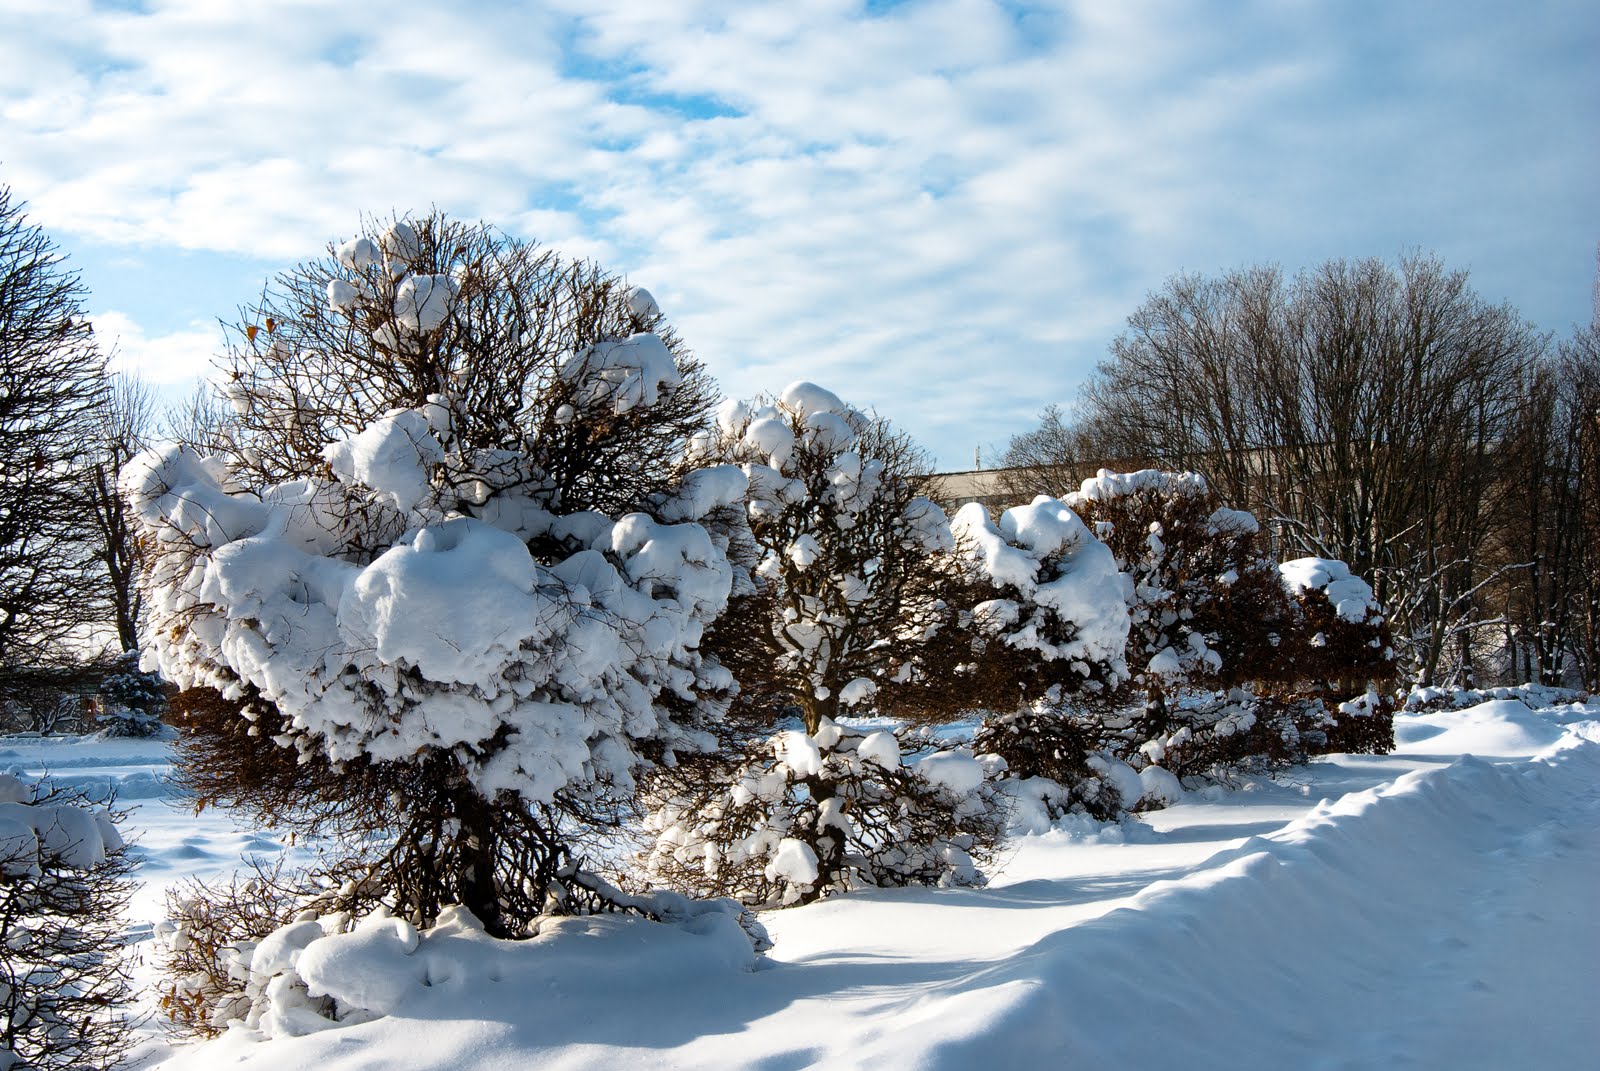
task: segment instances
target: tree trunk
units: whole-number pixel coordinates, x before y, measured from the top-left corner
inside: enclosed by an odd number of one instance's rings
[[[808,693],[799,697],[806,731],[808,735],[814,735],[819,731],[823,718],[830,719],[837,717],[838,701],[836,693],[830,689],[826,699],[818,699],[814,693]]]
[[[497,936],[505,936],[500,899],[495,877],[495,830],[491,804],[475,789],[462,784],[455,811],[460,824],[456,857],[460,871],[456,880],[462,905],[483,924],[487,932]]]

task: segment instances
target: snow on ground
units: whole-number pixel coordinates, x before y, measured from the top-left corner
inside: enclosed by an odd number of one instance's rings
[[[529,943],[502,945],[462,929],[424,934],[416,950],[372,937],[350,955],[384,967],[382,984],[364,998],[388,1014],[375,1021],[265,1042],[240,1029],[209,1045],[171,1048],[152,1024],[140,1056],[163,1071],[259,1069],[761,1068],[1328,1068],[1589,1068],[1600,1040],[1600,936],[1593,895],[1600,886],[1600,703],[1531,710],[1518,700],[1496,700],[1455,711],[1400,716],[1395,756],[1334,756],[1278,778],[1188,794],[1179,805],[1121,825],[1068,825],[1015,841],[987,890],[875,890],[763,916],[777,946],[758,962],[726,924],[662,925],[627,919],[565,920]],[[145,865],[132,928],[142,978],[153,978],[148,927],[160,916],[163,887],[190,874],[222,875],[243,856],[284,850],[271,834],[236,829],[219,815],[192,816],[158,790],[166,746],[153,742],[0,739],[0,769],[42,770],[81,783],[118,782]]]

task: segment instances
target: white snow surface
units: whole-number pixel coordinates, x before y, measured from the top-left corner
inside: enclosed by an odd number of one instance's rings
[[[1147,469],[1124,473],[1114,472],[1108,469],[1099,469],[1095,477],[1082,481],[1078,490],[1065,496],[1067,504],[1074,507],[1085,501],[1108,501],[1145,491],[1163,494],[1199,495],[1206,493],[1207,485],[1202,475],[1190,472],[1170,472],[1154,469]]]
[[[1400,755],[1328,757],[1283,778],[1185,793],[1174,806],[1119,825],[1074,818],[1014,842],[988,888],[870,890],[761,916],[777,946],[758,958],[727,910],[684,911],[667,924],[615,917],[555,920],[527,943],[492,942],[457,912],[422,934],[380,918],[336,939],[309,928],[263,961],[335,996],[348,1017],[340,1024],[304,1012],[273,1026],[307,1028],[299,1037],[238,1028],[210,1044],[175,1045],[154,1022],[143,1025],[132,1066],[165,1071],[292,1071],[676,1068],[1054,1068],[1066,1066],[1178,1069],[1589,1067],[1600,1035],[1594,964],[1600,960],[1600,918],[1592,904],[1600,879],[1600,702],[1531,709],[1518,701],[1494,701],[1455,711],[1398,716]],[[152,981],[163,889],[191,875],[213,878],[234,868],[241,854],[302,857],[266,832],[237,828],[215,812],[195,817],[156,780],[169,758],[162,741],[0,738],[0,767],[89,787],[111,785],[136,806],[128,829],[144,862],[129,931],[140,981]],[[1461,755],[1466,744],[1493,758]]]
[[[982,618],[1004,634],[1005,642],[1021,649],[1038,650],[1046,658],[1121,665],[1131,623],[1127,607],[1131,589],[1128,577],[1119,571],[1111,551],[1062,500],[1040,495],[1031,505],[1007,509],[995,523],[981,504],[974,502],[960,508],[951,523],[954,536],[974,565],[1005,596],[982,605]]]
[[[1318,590],[1324,592],[1340,617],[1358,624],[1380,609],[1372,589],[1364,579],[1353,574],[1346,563],[1338,560],[1313,557],[1304,557],[1279,564],[1280,576],[1291,594],[1298,595],[1305,591]]]

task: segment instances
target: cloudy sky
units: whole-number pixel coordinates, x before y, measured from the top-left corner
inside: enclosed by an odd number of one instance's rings
[[[1274,261],[1291,271],[1327,259],[1431,250],[1544,328],[1561,332],[1591,315],[1600,209],[1600,8],[1591,0],[1214,0],[909,0],[432,2],[147,0],[0,0],[0,175],[81,270],[99,332],[118,343],[120,363],[177,386],[206,371],[219,317],[259,294],[263,278],[353,233],[361,217],[441,208],[598,261],[650,290],[729,393],[743,396],[807,377],[897,420],[952,469],[994,453],[1049,403],[1067,403],[1141,298],[1171,274]]]

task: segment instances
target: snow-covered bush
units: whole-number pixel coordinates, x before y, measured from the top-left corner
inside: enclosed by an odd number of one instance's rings
[[[1251,514],[1227,508],[1197,474],[1150,470],[1121,474],[1103,470],[1066,499],[1105,540],[1130,581],[1129,687],[1098,706],[1103,745],[1139,770],[1154,766],[1181,776],[1214,774],[1257,765],[1280,765],[1302,761],[1308,754],[1340,748],[1378,749],[1391,727],[1382,701],[1353,700],[1368,693],[1368,681],[1387,678],[1390,656],[1370,589],[1339,562],[1307,560],[1278,567],[1258,523]]]
[[[420,929],[380,907],[361,917],[308,904],[280,925],[220,950],[230,996],[215,1008],[214,1028],[237,1022],[268,1038],[300,1037],[319,1031],[371,1022],[386,1016],[436,1017],[436,1000],[458,1005],[463,992],[484,999],[484,985],[528,996],[549,992],[559,981],[580,984],[599,969],[597,957],[614,954],[622,972],[669,970],[703,977],[709,972],[747,972],[757,967],[759,951],[771,945],[761,925],[741,906],[729,900],[693,901],[665,891],[632,897],[612,888],[608,894],[638,917],[543,918],[527,944],[495,941],[472,914],[459,907],[445,907],[433,926]],[[162,940],[172,947],[189,945],[191,930],[182,922],[162,928]]]
[[[162,728],[161,716],[165,709],[168,697],[166,689],[159,675],[138,669],[138,653],[129,651],[119,656],[112,670],[101,682],[98,693],[101,709],[97,718],[101,732],[109,736],[134,737],[150,737],[158,734]]]
[[[1081,691],[1098,692],[1127,678],[1124,650],[1128,641],[1127,583],[1109,550],[1064,501],[1040,495],[1032,504],[1005,510],[996,523],[979,503],[964,505],[955,518],[954,529],[973,595],[964,607],[969,633],[977,639],[986,666],[1002,666],[1019,703]]]
[[[1342,562],[1323,558],[1300,558],[1279,565],[1282,580],[1298,611],[1294,641],[1284,652],[1283,679],[1295,681],[1306,694],[1308,707],[1321,704],[1319,724],[1311,732],[1321,731],[1325,739],[1313,740],[1310,750],[1362,753],[1386,753],[1394,747],[1393,724],[1394,703],[1389,687],[1398,672],[1388,624],[1370,586]]]
[[[252,859],[249,872],[215,884],[194,879],[167,892],[167,918],[157,925],[155,934],[164,953],[164,979],[159,1000],[162,1013],[183,1033],[205,1036],[219,1035],[229,1022],[245,1019],[253,1003],[247,990],[248,976],[244,973],[255,945],[279,928],[293,922],[313,896],[312,882],[304,881],[297,887],[279,864],[271,867]]]
[[[777,701],[799,707],[808,732],[816,733],[823,720],[854,709],[896,710],[924,692],[901,687],[926,679],[933,670],[924,659],[926,643],[950,614],[942,597],[952,540],[945,512],[920,492],[921,479],[929,470],[925,454],[881,418],[860,411],[814,383],[795,382],[774,399],[722,404],[716,426],[691,443],[693,457],[738,465],[748,481],[746,520],[755,560],[754,590],[730,613],[746,618],[745,627],[728,637],[726,657],[750,703]]]
[[[1023,783],[1056,816],[1073,809],[1108,819],[1138,803],[1137,778],[1112,756],[1102,754],[1097,724],[1078,713],[1081,696],[1111,692],[1127,678],[1125,651],[1128,640],[1127,582],[1108,549],[1063,501],[1042,495],[1029,505],[1007,509],[996,521],[977,503],[960,509],[953,524],[967,580],[960,634],[967,638],[968,649],[949,655],[971,659],[974,693],[988,710],[972,744],[976,751],[1001,758],[1008,791]]]
[[[131,884],[125,879],[131,867],[114,815],[71,789],[25,785],[12,775],[0,775],[0,1068],[68,1069],[111,1066],[128,1047],[129,1025],[122,1007],[132,996],[122,957],[122,912]]]
[[[1003,597],[971,607],[975,628],[1009,632],[1003,646],[985,654],[979,680],[1013,681],[1019,703],[994,702],[973,743],[1005,759],[1011,791],[1037,800],[1049,812],[1082,811],[1103,820],[1129,810],[1164,806],[1182,793],[1180,778],[1224,776],[1236,770],[1287,765],[1328,750],[1385,750],[1392,745],[1392,710],[1376,685],[1392,672],[1383,623],[1367,587],[1339,563],[1320,560],[1276,565],[1254,516],[1225,507],[1197,474],[1145,470],[1124,475],[1103,470],[1062,501],[1043,497],[992,522],[979,506],[964,507],[954,526],[968,559],[979,563]],[[1076,577],[1062,596],[1038,569],[1059,546],[1082,547],[1049,567]],[[1076,666],[1062,639],[1093,647],[1095,657]],[[1094,609],[1102,614],[1087,630],[1076,621]]]
[[[1024,704],[1011,711],[986,712],[972,740],[972,749],[990,762],[999,786],[1025,827],[1034,825],[1029,815],[1040,807],[1048,820],[1072,813],[1085,814],[1099,821],[1112,820],[1136,808],[1145,793],[1136,773],[1102,743],[1099,719],[1070,702],[1051,697]]]
[[[723,539],[698,521],[742,499],[746,479],[735,467],[684,464],[686,438],[706,419],[711,387],[669,332],[647,293],[488,230],[433,217],[353,240],[281,277],[236,339],[227,389],[238,418],[214,456],[177,444],[146,452],[130,466],[123,487],[149,549],[145,575],[148,662],[182,689],[212,693],[200,705],[215,739],[253,747],[203,746],[190,757],[222,764],[199,775],[215,801],[314,825],[323,788],[298,795],[293,769],[313,769],[306,781],[364,801],[343,811],[391,835],[367,868],[395,912],[425,927],[447,903],[465,904],[493,934],[518,935],[544,909],[571,857],[569,816],[631,792],[636,769],[654,758],[707,745],[703,724],[722,710],[730,674],[698,651],[704,628],[723,610],[734,578]]]
[[[1434,687],[1413,687],[1405,694],[1401,706],[1408,713],[1428,713],[1465,709],[1492,700],[1516,700],[1535,710],[1550,707],[1589,703],[1593,694],[1585,690],[1554,687],[1532,683],[1517,686],[1459,690]]]
[[[929,721],[972,702],[953,682],[957,665],[942,657],[942,634],[955,624],[955,609],[945,597],[952,580],[952,538],[945,513],[919,491],[927,459],[905,436],[813,383],[795,382],[774,399],[723,404],[716,428],[691,443],[696,456],[739,465],[749,482],[745,519],[754,576],[708,641],[742,687],[721,754],[664,771],[651,789],[658,840],[645,869],[684,888],[709,890],[757,903],[796,903],[857,886],[978,881],[973,856],[983,857],[995,835],[990,793],[944,787],[905,762],[894,733],[865,734],[839,727],[833,719],[846,711],[874,711]],[[779,721],[796,713],[803,728],[772,734]]]
[[[860,887],[918,885],[982,885],[982,871],[1002,833],[1002,807],[980,764],[967,749],[937,749],[923,755],[926,742],[917,732],[862,731],[824,719],[814,734],[798,729],[775,733],[748,757],[712,779],[675,778],[676,793],[663,801],[649,818],[658,835],[646,866],[647,872],[686,890],[734,898],[753,905],[791,905]]]

